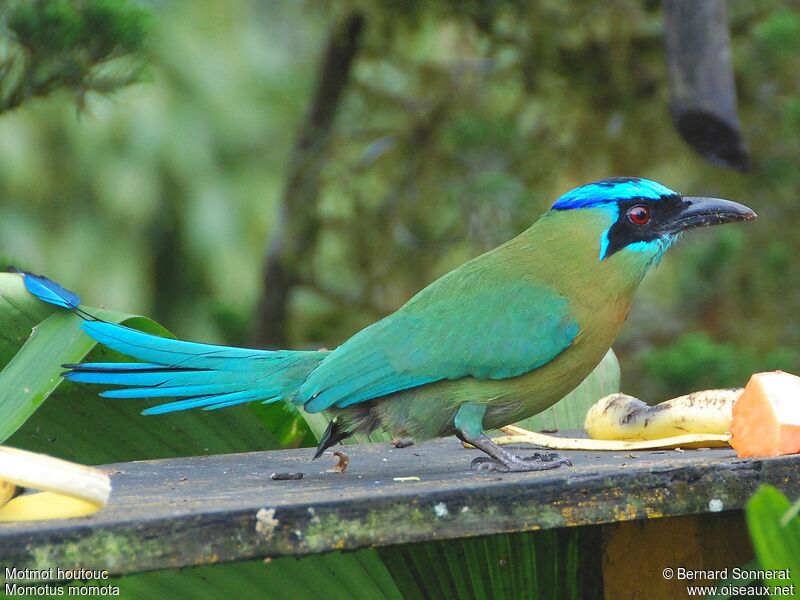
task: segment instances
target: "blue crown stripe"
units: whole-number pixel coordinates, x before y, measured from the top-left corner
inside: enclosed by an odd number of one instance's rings
[[[676,196],[676,192],[650,179],[630,178],[613,178],[587,184],[573,189],[561,196],[551,207],[555,210],[565,210],[590,207],[608,203],[635,199],[650,200],[657,200],[666,196]]]

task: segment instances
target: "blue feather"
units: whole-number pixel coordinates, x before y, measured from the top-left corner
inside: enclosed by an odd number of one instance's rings
[[[156,385],[149,387],[141,387],[123,388],[104,391],[99,394],[101,397],[110,398],[150,398],[173,397],[184,397],[189,396],[193,397],[218,394],[231,392],[231,387],[241,387],[233,382],[226,382],[222,383],[213,383],[202,385],[166,386]],[[114,385],[131,385],[118,382],[114,382]]]
[[[159,337],[120,325],[99,321],[87,321],[81,327],[95,340],[117,351],[147,362],[135,363],[87,363],[63,366],[69,370],[62,376],[76,382],[123,386],[117,389],[102,392],[100,396],[112,398],[145,398],[188,397],[181,400],[145,409],[142,414],[158,414],[197,407],[217,408],[259,400],[269,402],[292,398],[298,388],[326,354],[321,352],[255,350],[189,342]]]
[[[20,274],[27,291],[46,303],[74,311],[86,320],[81,327],[92,338],[110,348],[145,362],[127,363],[88,363],[63,365],[68,370],[61,375],[72,382],[123,386],[117,389],[101,392],[100,396],[112,398],[144,398],[189,397],[185,399],[145,409],[142,414],[158,414],[197,407],[212,409],[259,400],[270,402],[292,398],[300,385],[326,354],[319,352],[278,351],[255,350],[189,342],[159,337],[120,325],[99,320],[81,310],[79,296],[47,278],[10,267],[10,271]]]
[[[212,410],[250,402],[261,398],[255,391],[245,390],[243,391],[213,396],[206,396],[194,399],[178,401],[152,407],[141,411],[143,415],[165,414],[165,413],[194,408],[202,408],[205,410]]]
[[[81,326],[88,335],[105,346],[132,357],[145,361],[177,367],[194,368],[219,368],[223,362],[230,361],[224,368],[229,369],[250,369],[249,365],[236,359],[258,358],[268,355],[270,360],[279,361],[287,359],[297,353],[290,351],[266,351],[189,342],[161,337],[120,325],[101,321],[87,321]]]
[[[148,408],[142,411],[142,415],[151,415],[162,414],[196,408],[204,408],[208,406],[213,406],[220,401],[220,395],[215,396],[205,396],[176,401]],[[248,399],[243,402],[251,401]]]
[[[555,210],[566,210],[590,207],[608,203],[634,199],[657,200],[667,196],[677,196],[676,192],[656,182],[650,180],[632,177],[610,178],[591,183],[572,189],[556,200],[552,207]]]
[[[28,292],[45,302],[51,304],[67,309],[77,309],[80,304],[80,299],[78,295],[71,291],[64,288],[46,277],[23,271],[10,266],[9,271],[17,273],[22,276],[24,285]]]

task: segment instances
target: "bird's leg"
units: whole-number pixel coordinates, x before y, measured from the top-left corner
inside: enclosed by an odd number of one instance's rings
[[[572,466],[570,460],[553,453],[536,453],[528,457],[519,457],[507,451],[492,441],[482,430],[482,422],[486,407],[482,405],[473,403],[465,403],[459,407],[455,417],[455,424],[458,438],[478,448],[492,458],[480,457],[473,460],[471,466],[474,470],[506,472],[513,472],[536,471],[554,469],[564,465]]]
[[[512,454],[493,442],[488,436],[482,433],[476,438],[468,438],[461,432],[457,432],[459,439],[472,445],[486,453],[490,457],[476,457],[471,464],[471,469],[479,471],[514,472],[537,471],[555,469],[563,465],[572,466],[571,462],[567,457],[562,457],[555,453],[535,453],[531,456],[523,457]]]

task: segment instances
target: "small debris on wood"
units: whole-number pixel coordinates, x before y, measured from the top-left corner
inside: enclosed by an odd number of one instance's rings
[[[632,459],[636,459],[639,457],[633,454],[628,454],[627,456],[626,454],[626,458]]]
[[[405,448],[414,445],[414,441],[409,438],[392,438],[391,444],[396,448]]]
[[[189,480],[188,479],[186,476],[182,476],[178,478],[179,483],[180,482],[184,482]]]
[[[404,482],[416,481],[420,481],[420,477],[416,476],[405,476],[403,477],[395,477],[394,476],[393,481]]]
[[[337,463],[327,472],[338,473],[344,473],[347,468],[349,464],[349,457],[344,453],[340,451],[334,451],[333,455],[337,457]]]
[[[260,508],[256,513],[256,522],[255,529],[256,533],[260,534],[266,537],[271,536],[280,523],[278,519],[275,518],[275,508]]]
[[[679,447],[676,447],[674,450],[679,453],[683,453],[684,451],[685,450]]]
[[[288,480],[299,480],[303,478],[304,473],[300,472],[284,472],[282,473],[273,473],[269,476],[273,480],[277,480],[281,481]]]
[[[435,516],[439,519],[445,518],[450,516],[449,510],[444,502],[440,502],[434,506],[433,509]]]

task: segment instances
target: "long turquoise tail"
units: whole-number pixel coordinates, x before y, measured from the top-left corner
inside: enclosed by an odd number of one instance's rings
[[[22,275],[27,289],[43,301],[72,310],[86,319],[82,326],[83,330],[96,341],[121,353],[144,362],[64,364],[67,371],[61,375],[73,382],[122,386],[118,389],[101,392],[100,396],[112,398],[184,398],[145,409],[142,414],[158,414],[194,408],[211,410],[259,400],[265,403],[292,399],[299,387],[325,356],[324,352],[308,351],[272,351],[238,348],[168,339],[97,319],[80,309],[78,296],[42,276],[17,271]]]
[[[101,396],[111,398],[150,398],[179,397],[183,399],[147,408],[142,414],[158,414],[200,407],[206,411],[259,400],[265,403],[291,399],[299,387],[325,355],[321,352],[255,350],[204,344],[163,338],[116,324],[99,321],[87,321],[82,326],[84,331],[101,344],[144,362],[140,363],[90,363],[63,365],[69,370],[62,375],[70,381],[85,383],[123,386],[122,388],[101,392]]]

